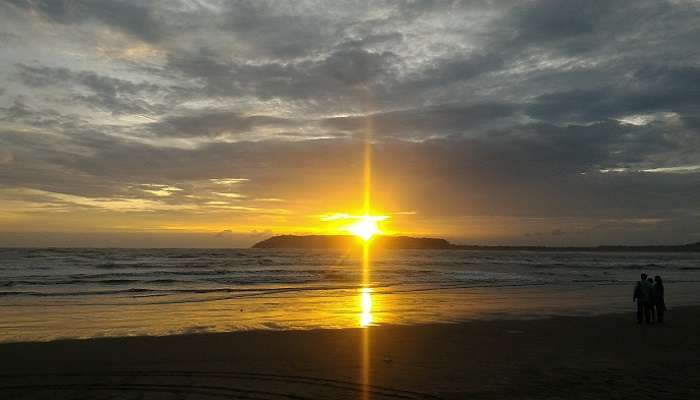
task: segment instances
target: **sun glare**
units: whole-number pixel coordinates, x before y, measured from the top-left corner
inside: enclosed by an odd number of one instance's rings
[[[358,221],[347,227],[347,230],[354,235],[359,237],[366,241],[370,240],[374,235],[381,233],[377,225],[377,221],[383,219],[380,217],[366,216],[362,216]]]

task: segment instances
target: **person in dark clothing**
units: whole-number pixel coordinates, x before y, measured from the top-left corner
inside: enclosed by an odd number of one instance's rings
[[[655,281],[652,292],[654,297],[656,313],[656,320],[659,324],[664,322],[664,316],[666,308],[665,304],[664,295],[664,287],[662,279],[658,274],[654,279]]]
[[[649,303],[649,312],[650,316],[649,323],[654,323],[656,320],[656,314],[655,309],[656,301],[654,289],[653,290],[654,280],[650,277],[648,277],[647,280],[652,289],[650,292]]]
[[[640,281],[636,284],[632,300],[637,302],[637,320],[638,324],[642,323],[643,319],[647,324],[650,323],[650,309],[649,305],[650,301],[652,288],[647,279],[647,275],[642,272]]]

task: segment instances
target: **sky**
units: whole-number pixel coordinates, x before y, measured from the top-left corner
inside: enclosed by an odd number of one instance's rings
[[[456,243],[561,245],[628,244],[664,244],[700,241],[700,2],[692,0],[512,1],[275,1],[5,0],[0,3],[0,246],[239,247],[276,234],[339,233],[343,215],[362,213],[364,144],[370,133],[372,149],[372,213],[388,217],[380,226],[386,233],[444,237]]]

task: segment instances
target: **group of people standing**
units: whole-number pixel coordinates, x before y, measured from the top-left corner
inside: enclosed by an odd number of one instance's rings
[[[642,272],[640,281],[636,284],[632,300],[637,302],[637,323],[641,325],[643,321],[648,324],[652,324],[655,322],[660,323],[664,323],[664,315],[666,308],[664,298],[664,288],[662,278],[658,275],[652,279]]]

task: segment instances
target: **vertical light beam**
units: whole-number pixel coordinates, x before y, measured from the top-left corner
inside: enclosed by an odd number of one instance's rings
[[[370,240],[363,241],[362,268],[361,308],[360,323],[362,330],[362,380],[363,392],[362,399],[369,400],[370,394],[369,390],[370,380],[370,326],[372,322],[372,309],[370,269],[370,254],[369,250]],[[365,119],[365,129],[363,175],[363,209],[365,217],[371,215],[372,142],[373,130],[373,120],[371,115],[367,115]],[[367,88],[367,110],[372,111],[371,89]]]
[[[371,133],[366,133],[364,148],[364,186],[363,207],[364,215],[369,216],[371,212],[371,164],[372,158],[371,137]],[[371,123],[368,123],[368,132],[371,127]]]

